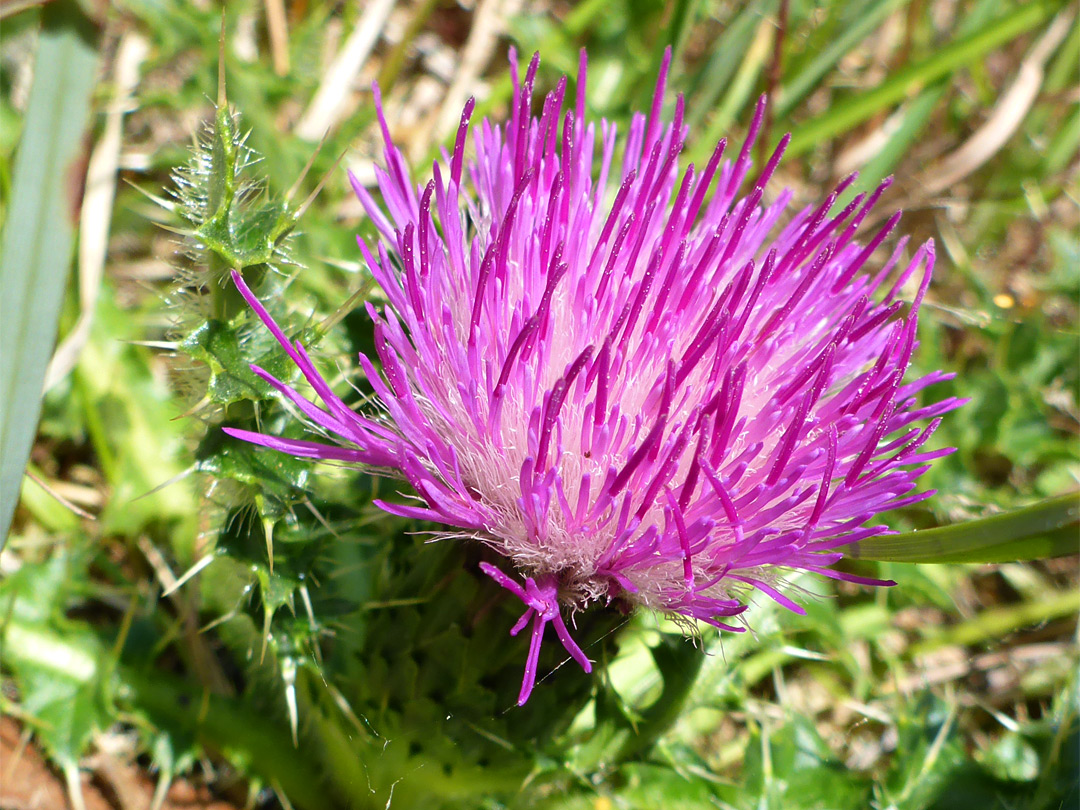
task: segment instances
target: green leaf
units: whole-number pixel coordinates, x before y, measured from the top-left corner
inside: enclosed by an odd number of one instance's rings
[[[87,559],[73,555],[58,554],[45,563],[26,564],[1,584],[0,591],[0,610],[6,619],[0,627],[0,660],[18,685],[22,711],[33,720],[33,728],[51,757],[64,768],[74,767],[88,745],[94,732],[108,727],[113,716],[109,677],[110,669],[106,648],[89,626],[63,615],[69,602],[72,586],[87,576]]]
[[[75,764],[85,751],[94,732],[107,728],[111,721],[111,713],[104,694],[104,684],[96,678],[84,681],[67,673],[61,673],[48,661],[33,662],[17,658],[13,665],[21,697],[21,709],[35,720],[36,733],[54,760],[63,765]],[[97,671],[92,657],[93,637],[87,634],[67,633],[55,636],[45,631],[34,631],[12,624],[5,637],[5,643],[26,648],[21,655],[40,657],[48,654],[74,656],[91,664],[90,675]]]
[[[992,563],[1039,559],[1074,554],[1080,549],[1080,493],[1070,493],[1029,507],[955,525],[901,534],[872,537],[852,546],[849,556],[870,560],[917,563]]]
[[[819,808],[870,807],[868,781],[849,770],[831,751],[811,719],[789,711],[782,726],[769,719],[761,718],[753,731],[746,749],[740,787],[726,797],[736,806],[742,808],[773,807],[788,810],[815,810]]]
[[[1035,746],[1020,733],[1014,732],[1008,734],[991,747],[984,758],[984,766],[998,779],[1019,782],[1032,782],[1038,777],[1040,770],[1040,758]]]
[[[679,773],[669,766],[650,763],[634,763],[623,768],[628,786],[618,793],[618,804],[609,801],[607,806],[632,808],[638,810],[649,808],[681,808],[685,810],[705,810],[719,806],[715,793],[715,786],[695,775]],[[592,807],[605,807],[599,800]]]
[[[5,358],[0,366],[0,548],[4,547],[41,409],[41,391],[55,339],[70,261],[70,248],[74,229],[72,191],[75,171],[97,71],[96,33],[75,2],[63,0],[45,5],[25,123],[15,166],[10,208],[0,246],[0,340]]]

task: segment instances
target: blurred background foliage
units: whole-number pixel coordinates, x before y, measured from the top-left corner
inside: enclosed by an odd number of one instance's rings
[[[222,440],[222,422],[300,436],[304,430],[246,367],[283,360],[219,280],[239,264],[289,332],[302,337],[345,392],[353,357],[373,340],[361,303],[374,296],[354,240],[371,232],[336,160],[369,182],[380,155],[369,86],[379,79],[392,129],[421,178],[471,94],[482,112],[503,116],[510,92],[505,53],[541,51],[540,90],[576,72],[579,48],[589,49],[589,114],[624,123],[648,103],[664,46],[674,46],[673,90],[687,94],[690,158],[700,162],[721,135],[739,138],[758,93],[774,99],[765,142],[795,135],[772,192],[787,183],[802,203],[816,200],[852,169],[862,173],[850,194],[895,176],[878,212],[905,209],[904,231],[941,246],[912,374],[943,368],[959,375],[934,393],[973,399],[946,419],[934,440],[959,449],[923,479],[942,494],[888,518],[898,530],[948,525],[1076,491],[1080,473],[1078,372],[1080,40],[1074,5],[1052,0],[851,0],[831,3],[620,0],[374,0],[366,4],[271,0],[224,4],[227,101],[242,117],[215,116],[222,6],[208,1],[8,3],[0,62],[0,209],[4,230],[4,313],[29,329],[59,323],[59,348],[37,372],[47,388],[36,434],[34,374],[5,376],[4,454],[24,435],[31,456],[0,563],[1,797],[17,806],[33,788],[77,808],[263,807],[826,808],[1072,808],[1078,804],[1078,557],[982,566],[845,563],[900,585],[876,590],[808,579],[805,618],[756,604],[753,635],[685,641],[658,617],[581,616],[583,647],[601,666],[591,679],[546,650],[542,683],[525,709],[513,708],[525,642],[506,636],[515,610],[477,570],[479,548],[423,544],[423,527],[378,513],[369,500],[396,487],[353,471],[310,465]],[[66,99],[63,115],[35,124],[34,97]],[[13,223],[32,222],[38,248],[12,251]],[[5,365],[35,339],[6,326]],[[34,143],[44,155],[22,182],[18,161]],[[52,286],[56,301],[19,291],[27,277]],[[327,182],[300,217],[302,203],[323,176]]]

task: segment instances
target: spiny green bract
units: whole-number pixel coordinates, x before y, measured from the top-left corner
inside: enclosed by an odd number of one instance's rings
[[[392,794],[395,807],[472,807],[479,796],[515,796],[524,784],[573,782],[582,758],[559,741],[590,700],[597,698],[596,725],[612,725],[586,760],[617,755],[619,742],[633,723],[602,683],[568,672],[525,712],[505,713],[514,702],[516,657],[490,624],[505,623],[508,607],[494,583],[462,571],[461,548],[448,545],[421,553],[410,533],[418,525],[374,510],[372,498],[392,496],[394,488],[356,471],[309,486],[309,462],[263,451],[224,435],[222,426],[267,430],[301,439],[305,429],[283,409],[272,388],[249,368],[254,363],[286,380],[295,376],[283,351],[258,328],[227,277],[233,268],[269,302],[283,325],[291,321],[281,302],[286,268],[298,268],[289,245],[298,214],[287,199],[270,196],[266,181],[254,176],[260,159],[246,144],[238,116],[221,107],[195,144],[188,164],[175,173],[174,210],[183,219],[183,266],[168,297],[175,324],[175,350],[182,360],[174,378],[194,404],[189,411],[202,425],[193,468],[209,479],[204,497],[211,504],[212,560],[201,573],[201,591],[217,635],[243,670],[244,702],[290,726],[299,759],[321,764],[330,793],[343,802],[384,804]],[[578,629],[598,660],[610,659],[623,616],[583,621]],[[324,322],[292,331],[308,345],[337,352],[327,331],[354,299]],[[542,662],[548,671],[558,667],[558,657],[546,653]]]
[[[250,371],[252,362],[278,367],[286,374],[285,355],[254,326],[228,275],[235,270],[272,297],[286,282],[286,269],[297,269],[290,244],[298,213],[287,198],[270,195],[267,182],[253,172],[260,159],[247,145],[238,114],[223,103],[194,143],[188,163],[174,172],[173,211],[180,217],[181,255],[175,280],[166,297],[172,319],[176,362],[172,379],[191,404],[187,414],[202,423],[192,469],[208,478],[203,496],[209,507],[213,560],[203,577],[218,586],[210,602],[239,616],[250,616],[257,635],[246,639],[242,657],[264,676],[270,666],[277,672],[274,688],[296,734],[295,674],[298,660],[317,662],[317,641],[325,630],[312,612],[306,581],[312,561],[321,553],[329,533],[321,526],[303,526],[296,511],[310,505],[307,464],[268,458],[226,438],[220,428],[282,422],[283,413],[272,389]],[[287,554],[275,553],[274,537],[284,537],[290,542]],[[317,341],[319,334],[306,329],[304,334]]]
[[[297,213],[286,199],[276,199],[268,195],[264,180],[250,177],[247,171],[261,160],[246,144],[247,134],[240,130],[240,116],[224,107],[218,107],[214,119],[197,138],[189,162],[174,173],[174,192],[178,213],[191,227],[189,249],[193,258],[203,262],[204,280],[225,288],[228,270],[292,264],[289,241],[297,220]]]

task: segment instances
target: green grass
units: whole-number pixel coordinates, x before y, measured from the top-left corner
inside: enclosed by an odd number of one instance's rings
[[[524,710],[513,709],[524,648],[504,634],[515,616],[475,571],[475,550],[423,545],[408,525],[371,509],[378,479],[223,448],[206,424],[258,418],[274,433],[301,429],[244,374],[251,356],[280,361],[236,307],[209,288],[175,283],[198,269],[177,251],[179,219],[146,196],[167,196],[170,173],[187,160],[192,134],[214,114],[220,10],[177,1],[127,2],[106,14],[97,45],[104,74],[93,95],[95,143],[115,89],[116,39],[139,35],[150,44],[124,125],[107,263],[80,362],[46,393],[1,570],[2,700],[74,785],[108,739],[127,737],[164,783],[202,771],[220,791],[239,783],[257,807],[659,808],[999,808],[1045,810],[1076,806],[1080,741],[1077,698],[1077,557],[989,565],[848,561],[855,571],[897,580],[897,588],[875,590],[808,579],[805,618],[758,603],[753,633],[684,643],[669,623],[642,614],[627,621],[588,613],[579,627],[599,674],[557,670]],[[944,421],[934,445],[958,448],[923,479],[939,495],[889,518],[898,530],[932,529],[1039,504],[1066,512],[1080,477],[1078,107],[1080,37],[1075,24],[1044,60],[1039,90],[1006,144],[945,191],[927,194],[926,179],[988,119],[1034,45],[1068,8],[1063,2],[790,2],[777,71],[773,56],[779,3],[617,1],[543,6],[508,21],[476,83],[481,109],[501,117],[510,94],[504,47],[542,51],[541,90],[576,68],[578,48],[589,48],[590,113],[619,121],[648,104],[663,47],[674,45],[673,88],[686,94],[690,158],[700,162],[721,134],[739,139],[756,96],[770,90],[778,101],[768,140],[795,133],[779,178],[803,201],[818,200],[846,166],[861,165],[860,189],[896,176],[879,209],[904,208],[912,240],[936,238],[939,264],[922,316],[912,375],[940,368],[958,373],[935,392],[973,400]],[[353,240],[363,224],[336,158],[361,168],[378,153],[369,94],[334,125],[292,207],[331,174],[291,237],[292,271],[274,314],[315,337],[324,368],[343,367],[373,339],[353,296],[369,294]],[[358,20],[356,4],[288,3],[290,71],[274,73],[262,3],[227,3],[227,92],[263,161],[251,170],[280,202],[317,146],[289,133],[321,82],[325,54]],[[472,18],[454,4],[417,2],[396,8],[391,27],[407,39],[378,42],[364,74],[380,74],[389,109],[419,178],[444,134],[432,130],[446,76],[459,65]],[[0,80],[0,184],[5,245],[26,204],[17,163],[34,131],[25,81],[40,37],[38,10],[5,18]],[[199,326],[211,310],[228,316],[222,330],[200,332],[195,362],[152,345]],[[80,282],[71,282],[59,307],[60,335],[72,331],[82,311]],[[33,434],[32,394],[22,393],[21,430]],[[174,592],[162,593],[195,564],[207,566]],[[1018,518],[990,523],[1008,535]],[[208,389],[211,402],[184,419]]]

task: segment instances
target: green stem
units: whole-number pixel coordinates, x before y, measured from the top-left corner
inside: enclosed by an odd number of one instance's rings
[[[326,787],[319,764],[311,760],[303,747],[294,747],[287,728],[233,699],[192,689],[181,680],[158,671],[145,672],[126,665],[118,670],[118,676],[132,704],[146,714],[153,723],[164,728],[181,728],[191,733],[206,747],[246,763],[251,773],[278,787],[298,809],[319,810],[331,805],[326,794]]]
[[[623,761],[648,751],[662,734],[677,720],[692,689],[706,657],[701,649],[684,639],[665,636],[660,644],[650,651],[663,678],[663,689],[661,695],[644,713],[643,720],[637,724],[634,735],[628,738],[619,751],[617,759]]]

